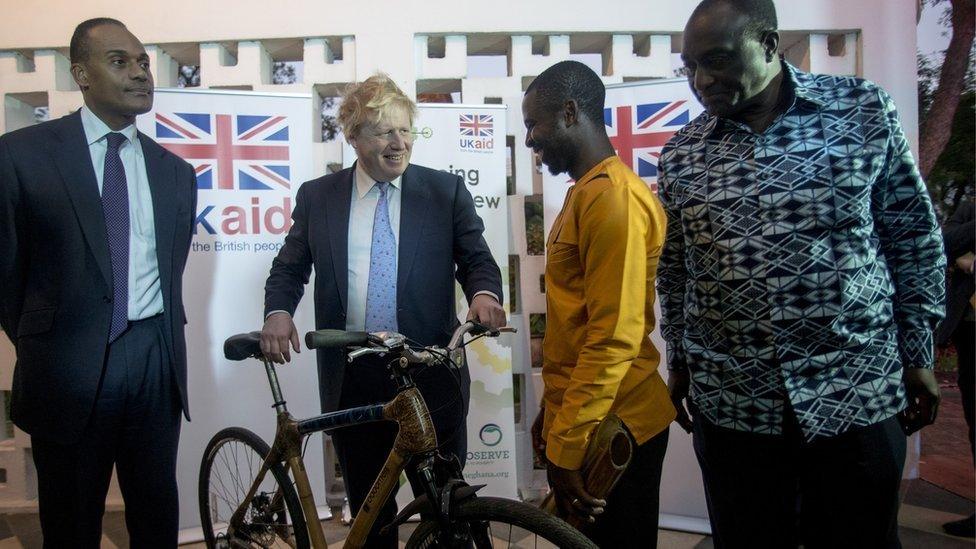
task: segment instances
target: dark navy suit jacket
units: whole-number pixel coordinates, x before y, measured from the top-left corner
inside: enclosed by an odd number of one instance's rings
[[[976,289],[973,275],[951,267],[947,281],[946,316],[942,321],[936,333],[936,342],[940,345],[948,344],[959,324],[965,317],[970,307],[969,301]],[[966,199],[957,208],[953,214],[943,225],[943,234],[945,249],[949,265],[952,266],[957,258],[967,253],[976,251],[976,203],[971,199]]]
[[[17,360],[13,379],[11,416],[16,425],[31,435],[66,444],[78,441],[91,413],[105,361],[112,309],[112,273],[103,212],[96,178],[79,111],[65,117],[0,136],[0,324],[15,345]],[[164,337],[187,418],[185,319],[182,297],[182,276],[189,248],[196,203],[195,175],[190,165],[139,132],[153,203],[157,258],[164,309]]]
[[[501,274],[483,237],[484,225],[476,213],[472,198],[459,176],[411,164],[403,173],[398,253],[397,284],[398,327],[401,333],[425,345],[445,345],[458,322],[455,304],[455,279],[460,283],[469,302],[478,291],[489,291],[502,299]],[[279,309],[294,314],[313,266],[315,270],[314,304],[316,329],[345,329],[348,292],[348,232],[354,167],[304,183],[297,194],[292,226],[272,266],[265,288],[265,314]],[[317,355],[322,409],[328,411],[337,409],[346,361],[339,350],[319,350]]]

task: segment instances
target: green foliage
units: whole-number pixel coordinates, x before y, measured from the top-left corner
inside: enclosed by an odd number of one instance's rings
[[[180,65],[178,71],[178,79],[177,86],[182,88],[185,87],[196,87],[200,86],[200,67],[193,65]]]
[[[527,255],[544,255],[545,251],[544,216],[543,214],[544,210],[540,195],[538,198],[532,197],[528,197],[524,203],[527,249]]]
[[[933,95],[938,83],[940,67],[936,65],[930,57],[917,52],[917,71],[918,101],[919,119],[923,120],[931,105]]]
[[[278,85],[295,83],[298,79],[295,68],[295,64],[292,62],[274,62],[273,66],[272,83]]]
[[[927,183],[933,197],[936,197],[943,215],[953,211],[955,205],[965,193],[971,193],[976,173],[976,162],[974,162],[974,151],[976,151],[976,92],[969,90],[962,96],[953,121],[950,139],[929,175]]]
[[[543,313],[530,313],[530,324],[529,328],[531,337],[541,337],[545,335],[546,329],[546,315]]]
[[[332,97],[323,97],[320,115],[321,123],[321,136],[323,142],[329,142],[335,139],[341,131],[335,113],[338,111],[336,98]]]

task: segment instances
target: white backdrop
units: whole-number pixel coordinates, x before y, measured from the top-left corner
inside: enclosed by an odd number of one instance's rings
[[[413,146],[411,163],[451,172],[462,177],[473,197],[476,209],[486,228],[484,236],[495,260],[501,269],[506,308],[509,296],[508,279],[509,228],[505,165],[505,107],[492,105],[420,104],[414,125],[418,133]],[[504,335],[498,338],[478,340],[467,347],[467,357],[472,380],[470,409],[468,417],[468,452],[464,475],[470,484],[487,484],[480,494],[516,498],[515,439],[511,349],[513,336]],[[356,152],[346,143],[343,150],[344,165],[352,166]],[[466,301],[458,286],[458,316],[463,319],[467,310]],[[401,490],[398,500],[402,504],[411,500],[410,490]]]
[[[651,81],[607,86],[605,121],[608,133],[619,155],[656,193],[657,161],[662,147],[673,133],[701,112],[702,108],[692,95],[685,79]],[[676,425],[672,423],[667,454],[663,469],[661,486],[660,523],[662,527],[705,532],[709,531],[706,506],[700,471],[691,443],[691,437]],[[543,167],[544,218],[547,236],[554,219],[561,209],[567,189],[573,183],[568,175],[553,176]],[[665,346],[658,327],[650,336],[663,356],[659,370],[666,380]],[[660,320],[660,310],[656,304],[656,316]]]
[[[192,421],[182,426],[177,472],[180,491],[180,528],[199,526],[198,473],[205,446],[217,431],[228,426],[246,426],[270,443],[275,431],[275,415],[264,369],[258,361],[232,362],[223,359],[222,343],[229,335],[261,329],[263,317],[263,289],[270,265],[291,223],[291,210],[298,186],[311,177],[311,97],[306,94],[270,94],[224,91],[157,90],[153,112],[138,118],[138,129],[189,161],[198,171],[197,225],[184,278],[184,301],[189,322],[187,326],[189,404]],[[290,411],[298,417],[315,415],[319,410],[314,354],[306,351],[295,357],[290,365],[278,369],[282,390]],[[321,435],[315,435],[305,457],[317,503],[325,505]],[[300,330],[313,326],[310,299],[304,299],[295,319]]]

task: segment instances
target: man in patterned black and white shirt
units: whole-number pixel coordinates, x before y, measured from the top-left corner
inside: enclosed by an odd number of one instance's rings
[[[897,532],[898,491],[909,434],[934,421],[940,395],[933,373],[933,329],[943,315],[945,261],[939,227],[890,97],[880,87],[858,78],[806,74],[779,59],[776,14],[771,0],[705,0],[696,8],[685,29],[683,55],[690,86],[707,111],[683,128],[661,152],[659,186],[669,225],[658,277],[670,373],[669,386],[682,426],[694,432],[694,445],[702,470],[716,547],[900,547]]]

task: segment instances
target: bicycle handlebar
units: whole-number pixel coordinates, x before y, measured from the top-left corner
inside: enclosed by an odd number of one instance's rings
[[[449,343],[444,349],[433,348],[415,349],[408,345],[404,336],[394,332],[348,332],[340,330],[326,329],[308,332],[305,337],[306,346],[310,349],[359,347],[347,353],[350,362],[362,356],[374,354],[382,354],[397,351],[412,364],[429,364],[442,359],[444,355],[448,355],[459,348],[465,334],[497,336],[501,333],[516,333],[516,329],[512,327],[505,327],[497,329],[491,329],[469,320],[458,327],[453,333]]]
[[[352,346],[361,346],[367,344],[369,334],[366,332],[349,332],[341,330],[327,329],[311,331],[306,334],[305,339],[306,346],[310,349],[323,348],[340,348]]]

